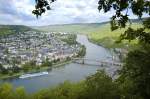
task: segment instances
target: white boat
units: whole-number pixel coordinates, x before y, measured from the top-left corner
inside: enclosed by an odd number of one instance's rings
[[[39,76],[46,75],[49,73],[47,72],[40,72],[38,73],[26,74],[20,76],[19,78],[23,79],[26,78],[35,77]]]

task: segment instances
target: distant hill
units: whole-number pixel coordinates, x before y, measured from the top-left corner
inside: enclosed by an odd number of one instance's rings
[[[32,28],[43,31],[58,32],[67,32],[78,33],[82,33],[86,34],[94,32],[101,31],[101,26],[107,25],[111,22],[107,21],[109,22],[97,23],[85,23],[73,24],[69,24],[55,25],[42,26],[32,27]],[[138,19],[131,19],[131,22],[141,24],[142,21]],[[146,18],[142,19],[143,20]]]
[[[35,29],[43,31],[58,32],[64,32],[79,33],[85,33],[83,34],[89,33],[95,31],[99,31],[100,26],[104,25],[109,23],[110,22],[106,22],[102,23],[83,23],[79,24],[81,23],[77,24],[69,24],[55,25],[42,26],[36,27],[32,27]]]
[[[44,31],[48,32],[46,31],[55,32],[65,32],[78,33],[82,33],[86,34],[101,31],[101,27],[105,25],[107,25],[110,23],[108,22],[105,22],[101,23],[86,23],[70,24],[54,25],[43,26],[31,27],[20,25],[0,25],[0,35],[9,34],[19,32],[32,31],[30,30],[39,31]],[[134,23],[139,23],[142,22],[137,19],[132,19],[134,20],[130,20]],[[109,29],[111,28],[109,27],[108,27]]]
[[[36,29],[33,29],[27,26],[19,25],[0,25],[0,35],[13,34],[11,33],[22,32],[34,30]]]

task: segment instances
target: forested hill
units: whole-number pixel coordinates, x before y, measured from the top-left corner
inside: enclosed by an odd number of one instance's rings
[[[0,35],[13,34],[11,33],[22,32],[34,30],[36,29],[33,29],[27,26],[19,25],[0,25]]]

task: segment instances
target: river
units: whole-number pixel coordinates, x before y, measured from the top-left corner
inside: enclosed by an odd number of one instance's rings
[[[83,80],[88,76],[95,73],[98,69],[105,69],[108,74],[111,75],[117,70],[117,67],[111,66],[103,67],[99,66],[78,64],[74,63],[71,63],[57,68],[53,68],[49,73],[48,75],[44,75],[39,77],[28,78],[24,79],[15,78],[3,80],[0,80],[1,83],[7,82],[10,83],[15,87],[23,86],[27,92],[31,93],[34,92],[38,91],[42,89],[56,86],[61,83],[62,83],[67,80],[72,82],[76,82],[82,80]],[[82,44],[85,45],[86,49],[86,53],[85,58],[93,60],[95,59],[98,60],[102,60],[108,58],[106,57],[111,57],[111,55],[110,51],[100,46],[94,44],[88,41],[87,37],[83,35],[78,35],[77,37],[77,41]]]

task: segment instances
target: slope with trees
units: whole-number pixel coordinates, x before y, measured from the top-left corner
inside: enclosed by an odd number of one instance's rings
[[[31,28],[27,26],[17,25],[0,25],[0,36],[11,34],[19,32],[33,31],[37,31],[36,30]]]

